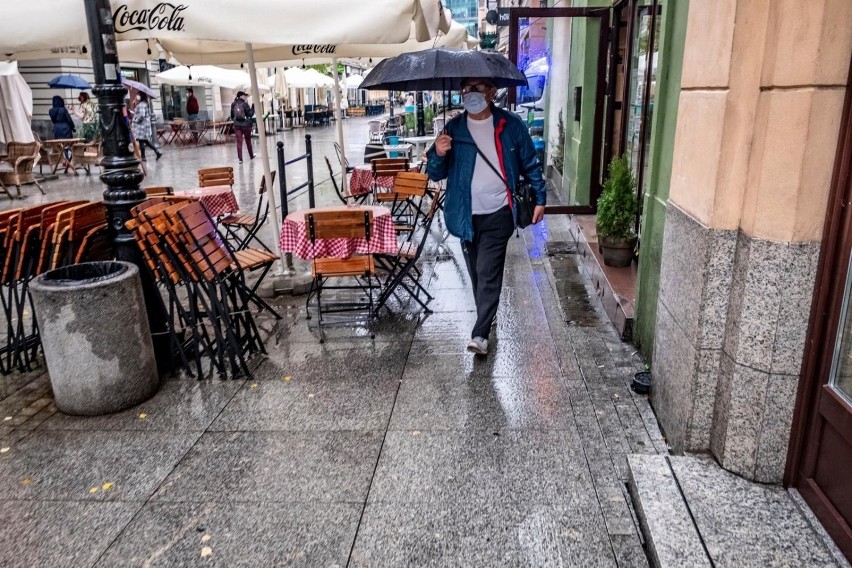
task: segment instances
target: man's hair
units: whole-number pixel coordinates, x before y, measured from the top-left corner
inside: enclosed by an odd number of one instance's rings
[[[193,89],[190,86],[188,89],[187,87],[187,92],[190,93],[194,93]]]
[[[479,81],[487,85],[492,88],[496,86],[491,78],[485,77],[469,77],[461,80],[461,86],[463,87],[471,82],[475,81]]]

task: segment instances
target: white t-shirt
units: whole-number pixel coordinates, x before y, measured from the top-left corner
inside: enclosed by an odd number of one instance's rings
[[[478,154],[471,183],[472,214],[488,214],[496,211],[508,204],[505,182]],[[476,120],[468,116],[467,125],[473,139],[494,167],[500,170],[500,162],[498,157],[494,134],[493,117],[490,116],[483,120]]]

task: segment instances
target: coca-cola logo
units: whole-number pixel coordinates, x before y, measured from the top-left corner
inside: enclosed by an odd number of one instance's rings
[[[315,54],[334,54],[336,51],[336,44],[327,44],[325,45],[294,45],[292,48],[293,55],[297,56]]]
[[[188,7],[182,4],[177,5],[169,3],[159,3],[149,9],[130,10],[126,4],[119,5],[113,16],[116,33],[124,33],[130,31],[156,30],[163,31],[184,31],[184,17],[180,14]]]

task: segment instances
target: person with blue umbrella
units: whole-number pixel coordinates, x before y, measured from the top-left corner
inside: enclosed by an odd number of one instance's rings
[[[76,129],[71,116],[65,106],[65,102],[62,97],[57,95],[52,97],[52,107],[49,111],[49,115],[54,129],[54,139],[68,139],[72,138]]]

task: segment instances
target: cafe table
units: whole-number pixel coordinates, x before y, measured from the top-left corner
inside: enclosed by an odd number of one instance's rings
[[[344,206],[322,207],[292,212],[284,219],[279,242],[281,251],[292,253],[303,259],[323,258],[327,257],[338,258],[348,258],[355,254],[396,254],[399,247],[390,208],[380,206],[359,205],[357,206]],[[312,212],[343,211],[373,211],[372,236],[368,242],[364,237],[331,239],[318,239],[312,244],[307,233],[306,224],[307,215]]]
[[[226,185],[221,186],[214,186],[175,191],[175,196],[188,197],[200,200],[211,216],[215,217],[238,212],[239,207],[231,187]]]
[[[414,153],[415,156],[420,156],[435,139],[437,136],[429,135],[422,136],[401,137],[400,141],[404,143],[413,144],[415,148]]]
[[[357,166],[352,170],[349,182],[349,191],[351,195],[363,195],[371,193],[373,182],[372,166],[369,164],[362,164]],[[389,189],[393,187],[395,175],[379,176],[376,181],[377,185],[381,188]],[[410,163],[409,171],[418,171],[418,163]]]

